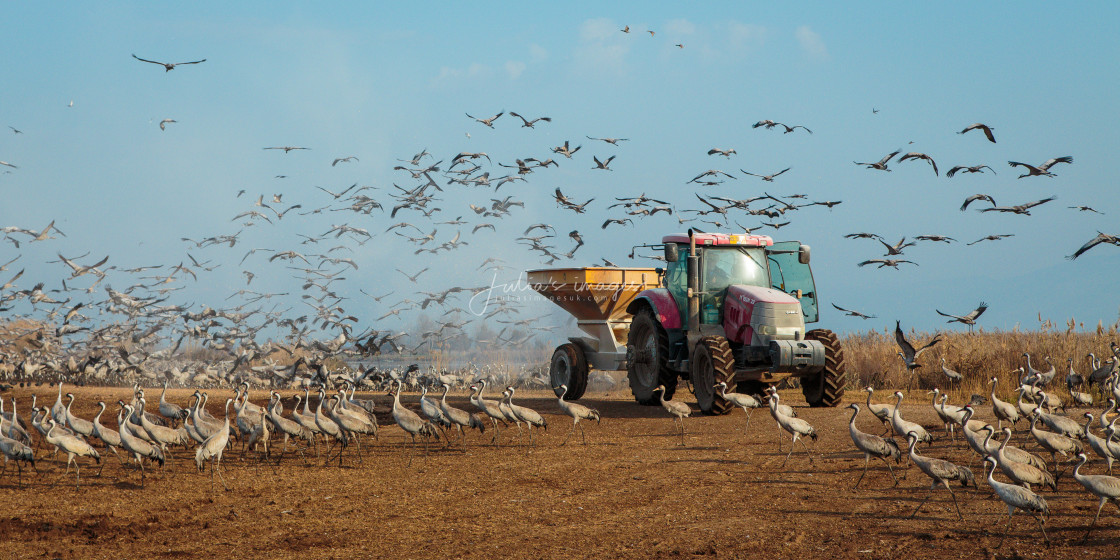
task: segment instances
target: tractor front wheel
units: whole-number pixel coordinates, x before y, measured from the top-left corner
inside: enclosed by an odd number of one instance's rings
[[[713,415],[725,415],[733,409],[734,405],[719,395],[714,387],[723,381],[730,387],[735,374],[734,358],[726,338],[719,336],[707,336],[701,338],[693,352],[690,375],[693,393],[702,412]]]
[[[558,347],[553,354],[550,365],[549,374],[551,385],[558,398],[565,392],[559,386],[564,385],[568,388],[563,400],[572,401],[579,399],[585,392],[588,378],[589,368],[582,348],[573,343],[567,343]]]
[[[841,401],[846,387],[846,365],[843,350],[838,338],[832,331],[825,329],[817,329],[806,332],[805,340],[817,340],[825,346],[825,356],[826,364],[824,369],[814,377],[807,377],[800,380],[804,397],[811,407],[836,407]]]

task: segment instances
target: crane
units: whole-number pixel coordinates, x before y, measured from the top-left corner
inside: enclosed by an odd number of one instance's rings
[[[815,442],[818,436],[814,428],[806,421],[802,419],[785,415],[779,409],[780,399],[777,389],[770,387],[770,407],[771,413],[780,427],[791,434],[792,438],[790,451],[783,462],[783,466],[785,465],[795,448],[794,444],[800,441],[810,462],[814,462],[808,448],[801,439],[803,437],[809,437]]]
[[[1002,429],[1002,421],[1009,421],[1013,425],[1017,423],[1020,417],[1019,413],[1015,406],[999,399],[996,395],[996,386],[998,382],[998,378],[992,377],[990,381],[991,385],[991,391],[990,396],[992,403],[993,413],[997,418],[997,429]]]
[[[1099,498],[1099,504],[1093,521],[1090,525],[1083,540],[1088,537],[1099,518],[1101,510],[1107,502],[1112,501],[1120,510],[1120,479],[1106,475],[1081,475],[1078,470],[1087,462],[1088,458],[1083,452],[1077,456],[1080,460],[1073,473],[1074,479],[1082,485],[1087,490]]]
[[[1015,482],[1029,489],[1031,484],[1047,486],[1056,491],[1056,481],[1050,473],[1042,469],[1026,463],[1021,463],[1010,460],[1004,451],[1004,449],[1011,438],[1012,432],[1010,428],[1006,427],[1002,430],[1005,436],[1004,440],[996,451],[995,456],[1001,471]],[[989,432],[988,439],[992,437],[993,433]]]
[[[119,399],[118,404],[122,409],[123,415],[118,413],[118,432],[121,438],[121,446],[137,460],[142,476],[142,487],[146,478],[142,460],[145,456],[154,461],[158,461],[161,467],[165,464],[164,454],[160,448],[137,436],[133,431],[131,424],[127,419],[133,412],[133,407]]]
[[[563,384],[555,388],[555,390],[561,390],[558,400],[558,405],[561,411],[573,418],[573,425],[568,434],[560,445],[564,446],[573,432],[576,426],[580,424],[580,419],[593,419],[598,423],[602,422],[600,413],[596,410],[577,403],[569,402],[564,399],[569,388]],[[580,425],[581,434],[583,437],[583,442],[586,446],[586,438],[584,430]]]
[[[59,423],[52,418],[48,420],[51,424],[45,437],[46,441],[57,448],[68,453],[67,468],[63,476],[68,472],[70,465],[74,464],[76,475],[76,489],[80,487],[80,473],[79,464],[75,461],[75,457],[91,457],[100,465],[100,454],[87,442],[76,435],[56,433]]]
[[[394,397],[392,408],[392,415],[397,424],[412,437],[412,446],[407,467],[410,467],[414,454],[417,434],[425,437],[425,453],[427,453],[427,438],[432,437],[439,438],[434,426],[429,422],[424,420],[414,412],[400,405],[400,393],[402,385],[402,381],[394,379],[390,384],[390,395]],[[396,391],[392,389],[393,384],[396,384]]]
[[[1006,504],[1008,511],[1008,522],[1000,542],[997,547],[1001,547],[1010,528],[1013,513],[1019,509],[1029,512],[1038,522],[1045,540],[1049,544],[1049,539],[1045,531],[1043,520],[1038,514],[1049,516],[1048,505],[1044,499],[1030,490],[1016,485],[996,481],[993,476],[997,462],[995,458],[989,456],[985,458],[985,463],[991,463],[992,467],[988,472],[987,477],[988,482],[997,495]]]
[[[665,400],[664,395],[666,389],[664,385],[660,385],[652,391],[655,392],[660,392],[659,400],[663,408],[672,416],[676,417],[680,423],[681,433],[681,441],[680,445],[685,446],[683,419],[690,416],[691,412],[691,408],[686,404],[679,401]]]
[[[1060,454],[1064,457],[1075,456],[1082,453],[1083,449],[1082,444],[1078,440],[1067,437],[1061,434],[1036,429],[1039,417],[1038,413],[1041,409],[1035,408],[1035,414],[1031,417],[1030,430],[1031,433],[1042,448],[1049,452],[1054,463],[1054,470],[1058,471],[1058,463],[1055,455]]]
[[[466,437],[463,428],[465,427],[469,429],[473,428],[478,429],[481,433],[485,433],[485,424],[476,416],[466,411],[452,406],[447,403],[446,398],[449,390],[451,386],[447,383],[443,383],[443,392],[441,400],[439,404],[441,411],[444,415],[452,424],[457,429],[461,436],[461,441],[465,444]]]
[[[891,424],[893,429],[896,434],[904,434],[915,433],[919,440],[926,443],[932,442],[932,437],[925,428],[916,423],[908,421],[902,418],[900,414],[900,409],[904,394],[900,391],[895,391],[896,403],[892,411],[891,418]]]
[[[744,426],[744,432],[746,432],[749,425],[750,417],[754,409],[761,408],[763,405],[760,400],[751,395],[735,392],[727,393],[728,384],[722,381],[713,387],[719,390],[720,396],[734,405],[742,408],[747,415],[746,422]]]
[[[506,399],[506,404],[516,417],[527,424],[530,440],[530,445],[533,445],[533,440],[532,429],[534,426],[547,430],[547,422],[542,415],[533,409],[511,403],[515,392],[514,386],[507,386],[508,397]]]
[[[942,459],[918,455],[916,451],[916,445],[919,439],[918,433],[910,432],[906,434],[909,444],[909,456],[912,462],[925,474],[932,479],[929,493],[912,513],[910,518],[914,517],[920,509],[928,500],[939,485],[945,487],[949,492],[953,499],[959,518],[963,520],[963,516],[960,511],[958,503],[948,481],[959,481],[963,487],[975,486],[975,481],[971,470]]]
[[[866,404],[870,412],[877,418],[878,418],[885,428],[884,435],[890,432],[892,428],[890,420],[893,413],[894,407],[888,404],[871,403],[871,397],[874,392],[874,387],[868,386],[865,390],[868,394]]]
[[[213,475],[216,470],[225,490],[229,490],[220,469],[220,463],[224,450],[228,444],[230,423],[229,418],[229,408],[234,399],[227,398],[224,409],[225,415],[224,429],[220,429],[196,448],[195,459],[196,466],[199,472],[203,471],[205,462],[209,459],[211,467],[211,480],[213,486]]]
[[[866,474],[871,456],[882,459],[886,464],[897,487],[898,481],[889,462],[892,457],[898,464],[901,459],[901,452],[897,445],[894,441],[860,431],[856,426],[856,418],[860,410],[859,404],[852,403],[846,407],[854,410],[849,423],[849,432],[854,444],[865,455],[865,469],[853,487],[855,490]]]
[[[182,408],[179,406],[166,400],[166,395],[169,382],[165,382],[160,397],[158,412],[162,415],[170,420],[177,420],[181,419]]]

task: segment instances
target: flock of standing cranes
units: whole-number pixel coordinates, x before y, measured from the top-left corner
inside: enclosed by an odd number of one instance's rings
[[[5,464],[15,462],[17,486],[23,486],[22,465],[36,466],[36,449],[46,447],[68,454],[65,476],[73,465],[76,487],[80,487],[80,458],[90,459],[102,466],[103,452],[111,453],[124,465],[127,457],[135,460],[143,485],[148,465],[172,463],[176,447],[191,448],[199,472],[209,462],[212,482],[215,475],[228,490],[221,467],[224,452],[239,439],[243,453],[258,451],[262,461],[272,456],[272,439],[279,439],[282,446],[276,460],[281,462],[290,442],[307,462],[306,451],[314,448],[317,456],[326,455],[325,465],[337,458],[341,468],[344,454],[352,445],[355,461],[362,463],[362,437],[377,439],[380,407],[371,399],[355,399],[356,387],[348,384],[331,396],[324,387],[317,387],[318,402],[312,409],[311,386],[293,396],[294,405],[286,415],[280,394],[273,389],[265,406],[251,402],[249,383],[238,385],[233,396],[225,400],[221,419],[207,412],[208,393],[196,389],[185,408],[167,400],[166,383],[156,408],[148,408],[144,390],[136,385],[130,403],[119,399],[116,430],[101,423],[107,404],[98,401],[99,410],[91,421],[73,414],[74,393],[65,393],[60,382],[55,403],[52,407],[38,406],[33,395],[28,420],[19,415],[17,399],[11,398],[7,411],[0,400],[0,448]],[[468,401],[475,411],[467,411],[448,402],[449,384],[442,384],[443,395],[438,401],[427,396],[427,386],[423,386],[417,405],[419,414],[401,402],[402,379],[391,379],[388,387],[392,400],[388,417],[411,438],[408,467],[411,463],[418,437],[427,449],[428,441],[443,440],[447,446],[456,432],[461,446],[466,444],[466,430],[493,431],[489,442],[498,445],[502,426],[516,425],[519,444],[522,440],[522,424],[528,432],[528,446],[534,446],[533,428],[547,429],[548,420],[536,410],[513,402],[516,387],[506,386],[499,401],[483,397],[489,381],[483,378],[471,385]],[[601,420],[598,410],[562,399],[567,387],[559,386],[558,410],[573,420],[563,446],[578,425],[587,444],[580,420]]]
[[[324,386],[306,386],[291,397],[292,409],[285,411],[284,399],[273,389],[266,404],[253,403],[248,382],[238,385],[233,396],[224,399],[221,417],[207,411],[208,393],[196,389],[185,406],[168,401],[166,383],[157,403],[149,404],[143,389],[135,385],[131,401],[118,400],[116,427],[107,427],[102,418],[109,405],[99,401],[97,415],[88,420],[73,413],[75,396],[59,384],[53,406],[38,406],[33,395],[28,419],[21,416],[14,397],[5,411],[0,402],[0,448],[6,463],[15,462],[16,486],[23,486],[23,467],[44,460],[45,449],[67,454],[65,477],[72,465],[78,487],[82,464],[101,464],[110,453],[122,463],[134,460],[143,484],[155,463],[170,472],[181,458],[193,455],[196,470],[203,471],[209,463],[211,481],[228,489],[222,466],[224,455],[240,441],[242,459],[255,452],[261,460],[282,461],[290,446],[309,465],[311,451],[323,465],[342,464],[348,452],[356,466],[365,462],[361,446],[379,438],[379,427],[395,424],[411,441],[406,468],[411,466],[418,445],[442,440],[444,446],[465,445],[468,430],[491,431],[490,443],[498,446],[502,428],[514,425],[518,431],[518,446],[523,445],[522,423],[528,432],[528,446],[536,446],[532,428],[548,429],[548,415],[514,402],[515,386],[506,386],[499,401],[484,398],[490,380],[481,377],[469,385],[471,412],[448,402],[451,385],[435,381],[422,387],[418,400],[402,401],[402,379],[389,380],[390,408],[356,396],[356,387],[348,383],[332,395]],[[1113,463],[1120,455],[1116,410],[1120,395],[1120,346],[1114,345],[1107,376],[1089,380],[1105,399],[1105,408],[1082,413],[1083,420],[1067,415],[1073,406],[1092,406],[1092,399],[1067,403],[1046,389],[1057,374],[1035,370],[1030,362],[1015,371],[1020,376],[1013,401],[1000,399],[997,378],[991,378],[988,401],[977,395],[965,406],[949,405],[950,394],[932,390],[932,408],[946,434],[936,438],[931,428],[903,417],[904,392],[895,392],[892,404],[872,402],[874,388],[866,387],[866,403],[849,405],[848,431],[855,450],[864,456],[865,464],[852,489],[857,490],[869,472],[872,457],[884,461],[896,486],[901,482],[892,465],[906,459],[930,480],[929,492],[909,516],[913,519],[940,486],[949,492],[959,519],[965,519],[951,482],[976,488],[978,479],[969,466],[918,451],[949,438],[942,454],[955,448],[971,450],[982,462],[988,485],[1009,510],[1001,544],[1009,532],[1013,514],[1021,510],[1035,517],[1046,542],[1045,517],[1051,513],[1043,491],[1056,492],[1070,461],[1078,461],[1071,477],[1098,500],[1098,509],[1084,537],[1089,537],[1105,505],[1111,501],[1120,509],[1120,479],[1112,476]],[[819,431],[782,400],[777,388],[769,388],[765,397],[729,392],[726,382],[713,387],[746,413],[745,432],[754,409],[766,407],[776,424],[779,454],[788,433],[790,448],[780,466],[785,467],[799,445],[812,465],[814,452],[804,440],[818,441]],[[556,408],[545,413],[566,415],[572,419],[563,447],[583,420],[601,421],[599,411],[562,399],[567,388],[560,385]],[[685,446],[685,421],[693,411],[687,403],[663,399],[659,402],[680,428],[680,445]],[[860,413],[865,410],[881,423],[882,433],[861,430]],[[1091,457],[1101,458],[1109,474],[1082,474]],[[1017,442],[1015,428],[1024,421],[1028,425]],[[443,391],[439,400],[428,396],[429,388]],[[987,405],[991,406],[989,420],[980,420]],[[956,444],[958,430],[967,446]]]

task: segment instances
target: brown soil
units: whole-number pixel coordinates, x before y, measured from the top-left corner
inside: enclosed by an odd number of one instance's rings
[[[1021,512],[1014,516],[1008,541],[997,550],[1007,511],[982,481],[979,490],[954,486],[965,520],[958,520],[949,494],[939,489],[914,520],[907,517],[927,494],[929,480],[914,467],[895,469],[906,478],[895,488],[882,462],[876,462],[858,490],[851,490],[864,465],[847,435],[848,409],[807,409],[798,393],[783,394],[819,432],[811,464],[799,446],[785,468],[777,447],[775,423],[765,410],[756,411],[745,434],[743,413],[686,419],[683,447],[678,425],[662,408],[636,405],[625,391],[590,394],[579,402],[600,409],[603,422],[586,424],[586,446],[578,432],[561,448],[571,423],[548,393],[529,394],[518,401],[545,413],[550,426],[533,447],[518,447],[515,429],[502,430],[500,446],[489,446],[491,434],[469,433],[466,446],[419,448],[409,468],[409,438],[384,413],[380,440],[365,446],[362,462],[348,449],[341,468],[288,453],[278,465],[242,456],[239,447],[228,451],[222,466],[230,491],[194,469],[193,450],[175,450],[173,462],[162,472],[154,471],[141,488],[140,472],[104,452],[101,477],[90,459],[81,459],[81,491],[74,491],[74,472],[64,475],[65,459],[56,464],[41,450],[37,473],[24,471],[24,488],[17,487],[12,465],[0,482],[0,558],[299,558],[749,558],[962,558],[995,557],[1116,558],[1120,540],[1120,514],[1109,504],[1090,541],[1080,542],[1098,503],[1065,472],[1057,492],[1044,492],[1053,514],[1046,527],[1054,545],[1045,548],[1035,520]],[[77,388],[76,415],[91,419],[97,399],[112,402],[127,395],[127,389]],[[920,452],[966,464],[971,460],[965,444],[942,438]],[[48,406],[55,401],[53,389],[12,389],[26,419],[32,391]],[[929,404],[909,404],[903,414],[941,432]],[[878,424],[864,411],[859,424],[864,431],[878,433]],[[226,391],[212,389],[211,412],[222,414],[214,401]],[[171,400],[185,405],[188,391],[173,391]],[[378,392],[372,396],[387,407],[390,399]],[[979,464],[972,465],[978,479],[984,478]],[[416,403],[416,395],[404,394],[404,402]],[[1086,470],[1103,472],[1099,461]],[[683,386],[678,398],[691,397]],[[462,396],[453,402],[467,409]]]

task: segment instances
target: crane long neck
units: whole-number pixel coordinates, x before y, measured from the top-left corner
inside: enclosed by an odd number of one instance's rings
[[[849,424],[851,429],[855,429],[856,416],[858,415],[860,409],[857,407],[853,407],[853,411],[851,415]]]
[[[1079,462],[1073,471],[1073,475],[1076,480],[1080,480],[1084,475],[1079,474],[1079,469],[1088,461],[1088,457],[1083,455],[1079,458]]]
[[[867,393],[867,398],[866,400],[867,406],[870,410],[871,408],[871,401],[872,391],[866,391]]]
[[[446,398],[449,391],[449,385],[445,384],[443,386],[443,391],[442,395],[441,400],[442,403],[446,404]]]
[[[1117,409],[1117,402],[1109,398],[1109,408],[1104,410],[1104,412],[1101,412],[1101,428],[1104,428],[1104,419],[1108,416],[1109,412]],[[11,412],[14,414],[16,412]]]
[[[106,408],[105,402],[99,402],[100,409],[93,419],[93,423],[96,425],[100,424],[99,420]]]

